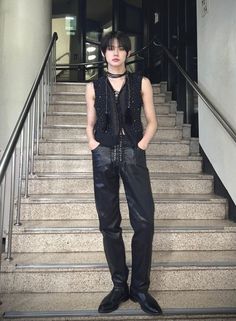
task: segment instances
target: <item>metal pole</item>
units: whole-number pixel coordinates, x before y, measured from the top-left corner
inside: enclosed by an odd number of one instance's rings
[[[12,236],[13,226],[14,208],[15,190],[15,177],[16,169],[15,171],[16,163],[16,150],[14,150],[12,157],[11,177],[11,182],[10,201],[10,206],[9,221],[8,234],[7,251],[7,255],[6,260],[12,260],[11,254],[12,250]]]
[[[46,69],[46,90],[47,88],[46,93],[46,115],[45,115],[47,118],[48,106],[49,108],[50,94],[50,74],[49,65],[49,61],[48,61]]]
[[[44,96],[43,101],[43,124],[46,124],[46,110],[47,98],[46,89],[47,91],[46,82],[46,70],[43,75],[43,98]]]
[[[32,175],[33,177],[34,171],[34,149],[35,133],[35,114],[36,104],[36,100],[34,97],[32,113],[31,124],[31,156],[30,171],[30,175]]]
[[[46,71],[44,71],[43,78],[43,125],[46,124],[46,110],[47,108],[46,109],[47,103],[47,93],[46,78],[47,80],[46,75]]]
[[[24,126],[23,131],[21,134],[20,151],[19,171],[18,191],[17,196],[17,202],[16,207],[17,205],[16,216],[16,221],[15,225],[18,226],[22,225],[21,224],[20,221],[20,217],[21,211],[20,213],[21,207],[21,201],[22,183],[23,165],[23,158],[24,140],[24,132],[25,134]]]
[[[49,57],[49,99],[50,97],[49,101],[49,105],[52,101],[52,97],[53,87],[53,81],[52,64],[53,59],[52,52],[51,53]]]
[[[39,87],[37,92],[37,96],[36,113],[36,118],[37,116],[36,123],[36,155],[39,155],[39,139],[40,123],[40,98],[41,90],[40,92],[41,87]]]
[[[1,267],[1,260],[2,248],[3,230],[4,219],[5,203],[5,198],[6,180],[6,173],[5,175],[2,182],[0,186],[0,239],[1,243],[0,254],[0,269]]]
[[[42,140],[43,138],[43,116],[44,100],[44,94],[43,79],[44,78],[43,76],[41,82],[40,86],[41,90],[40,89],[41,94],[41,98],[40,111],[40,124],[41,128],[39,129],[41,129],[40,134]]]
[[[53,48],[53,85],[57,84],[56,83],[56,43],[55,41]]]
[[[27,118],[27,123],[26,140],[26,158],[25,175],[25,198],[28,198],[28,187],[29,165],[29,149],[30,133],[30,113]]]

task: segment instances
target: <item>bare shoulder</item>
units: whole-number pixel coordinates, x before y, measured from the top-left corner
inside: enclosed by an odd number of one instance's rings
[[[88,84],[87,82],[86,89],[88,91],[89,91],[93,90],[94,92],[94,86],[93,82],[89,82]]]
[[[148,91],[148,92],[151,91],[152,93],[152,86],[150,81],[149,78],[148,78],[144,76],[143,78],[142,76],[142,83],[141,85],[142,93],[144,93]]]
[[[94,86],[93,82],[89,82],[86,86],[86,96],[89,97],[94,97],[95,95]]]

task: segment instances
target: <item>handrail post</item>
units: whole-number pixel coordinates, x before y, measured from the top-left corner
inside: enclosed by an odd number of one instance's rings
[[[43,80],[43,75],[42,78],[40,85],[40,95],[41,99],[40,106],[40,138],[43,139],[43,117],[44,101],[44,95]]]
[[[0,185],[0,238],[1,242],[0,255],[0,269],[1,267],[1,263],[2,251],[2,247],[3,229],[4,219],[5,203],[5,199],[6,181],[6,175],[5,175],[1,184]]]
[[[36,103],[36,99],[34,98],[32,110],[31,123],[31,154],[30,171],[30,175],[33,176],[34,174],[34,150],[35,134],[35,115]]]
[[[197,83],[192,80],[191,78],[181,66],[179,63],[173,56],[166,47],[159,42],[156,42],[154,39],[153,43],[155,46],[160,47],[162,48],[169,58],[178,69],[180,72],[184,77],[190,86],[196,91],[198,95],[206,105],[216,118],[218,120],[235,142],[236,142],[236,133],[234,129],[233,129],[231,125],[223,116],[212,103],[203,92],[200,88]]]
[[[38,74],[31,88],[23,108],[0,161],[0,247],[0,256],[2,253],[2,242],[5,216],[5,212],[9,212],[8,220],[7,243],[7,255],[6,260],[11,260],[13,227],[15,209],[16,207],[16,221],[15,225],[20,225],[20,212],[22,188],[23,177],[25,179],[24,190],[24,196],[28,198],[29,180],[29,174],[34,174],[34,162],[35,152],[39,154],[39,135],[41,129],[41,137],[43,137],[43,123],[47,108],[47,101],[49,105],[50,91],[50,66],[49,62],[53,49],[55,52],[55,42],[58,38],[56,33],[54,33],[47,50]],[[8,176],[11,173],[9,188],[7,182]],[[18,144],[20,138],[19,156],[18,160]],[[10,195],[6,193],[6,189],[9,190]],[[0,269],[1,267],[1,256],[0,258]],[[35,140],[37,141],[35,150]],[[17,192],[16,199],[14,197]],[[8,195],[9,195],[10,199],[8,201]],[[9,206],[9,211],[6,205]],[[18,183],[16,188],[17,181]]]
[[[25,169],[25,192],[24,194],[25,198],[28,198],[28,189],[29,171],[29,148],[30,132],[30,115],[29,113],[27,120],[26,140],[26,152]]]
[[[11,183],[10,202],[9,223],[8,232],[8,236],[7,241],[8,239],[7,246],[7,255],[6,260],[12,260],[11,253],[12,255],[12,238],[13,226],[14,208],[15,190],[15,179],[16,169],[15,171],[16,163],[16,150],[14,150],[12,157],[11,176]]]
[[[45,71],[43,75],[43,124],[46,124],[47,119],[46,119],[47,99],[47,87],[46,80],[47,82],[46,72],[47,68],[45,68]]]
[[[16,221],[15,225],[18,226],[20,226],[21,225],[20,220],[21,202],[22,184],[23,167],[23,163],[24,139],[24,129],[23,127],[23,132],[21,133],[20,148],[20,153],[19,168],[19,172],[18,189],[17,197],[16,212]]]
[[[36,155],[39,155],[39,139],[40,123],[40,98],[41,90],[40,92],[41,87],[38,87],[37,95],[36,108]]]

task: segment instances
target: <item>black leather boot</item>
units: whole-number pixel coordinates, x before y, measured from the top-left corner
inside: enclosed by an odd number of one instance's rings
[[[109,313],[118,309],[119,305],[123,302],[127,301],[129,298],[129,289],[127,285],[124,287],[118,287],[114,286],[112,290],[102,301],[98,309],[98,312],[101,313]]]
[[[137,302],[139,303],[142,310],[146,313],[153,315],[161,315],[162,313],[161,307],[159,305],[155,299],[147,292],[135,292],[131,290],[130,293],[130,298],[133,302]]]

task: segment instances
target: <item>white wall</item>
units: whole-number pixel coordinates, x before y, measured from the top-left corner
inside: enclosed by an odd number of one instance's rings
[[[51,37],[51,0],[0,0],[0,153],[5,147],[25,102],[31,87],[40,67]]]
[[[58,36],[56,52],[56,59],[57,59],[65,54],[70,52],[70,35],[68,35],[65,29],[65,17],[61,18],[53,18],[52,21],[52,33],[57,32]],[[58,61],[59,64],[69,64],[69,54],[65,56]]]
[[[202,11],[202,0],[197,0],[197,16],[198,50],[198,81],[202,90],[236,131],[236,31],[236,0],[206,0],[208,10],[204,15]],[[199,119],[200,143],[216,171],[235,203],[236,203],[236,144],[203,103],[199,99]]]

